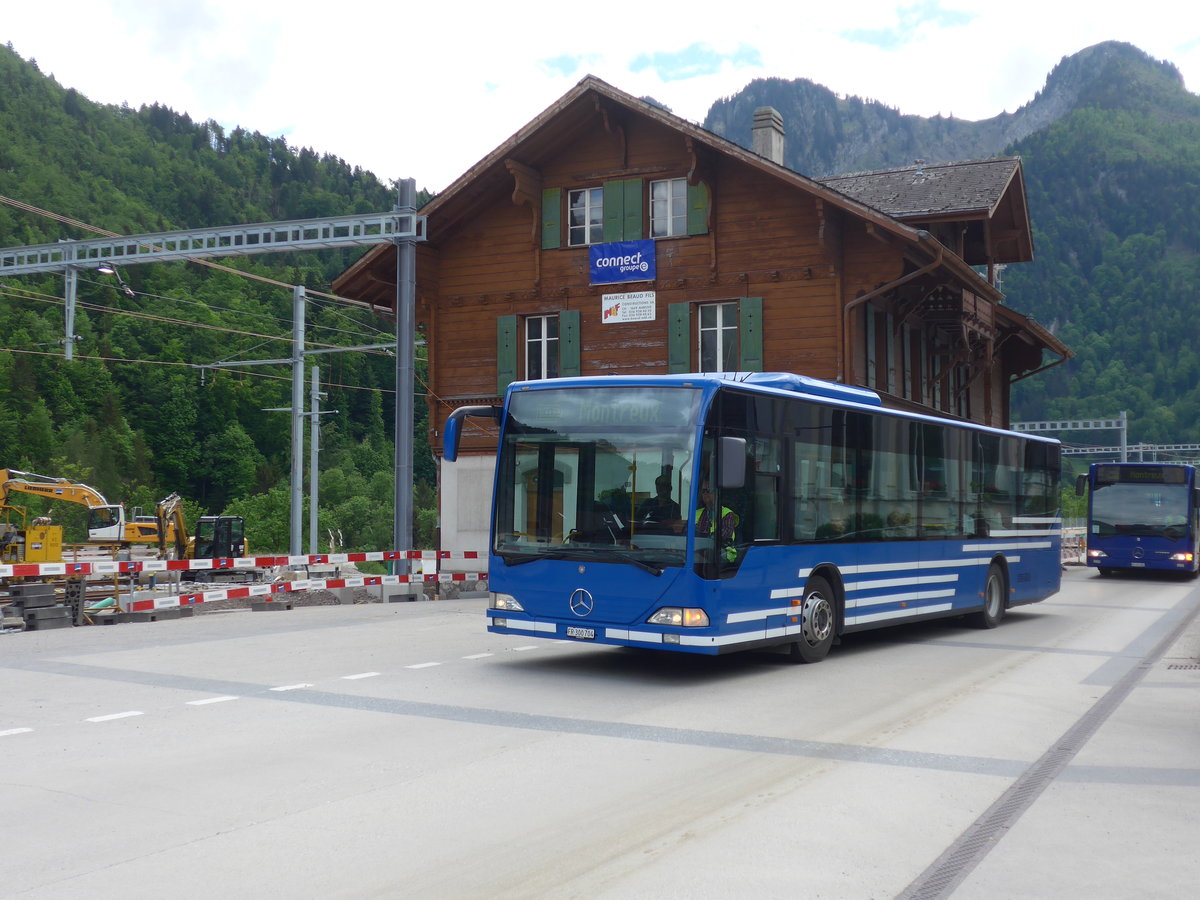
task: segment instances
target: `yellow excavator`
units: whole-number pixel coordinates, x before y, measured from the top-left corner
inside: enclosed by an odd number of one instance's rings
[[[87,485],[65,479],[6,469],[0,469],[0,556],[5,561],[47,562],[62,560],[62,526],[53,525],[48,516],[35,518],[27,527],[26,522],[27,508],[10,504],[10,495],[16,493],[35,495],[51,500],[79,504],[88,508],[87,543],[128,547],[133,544],[154,544],[160,541],[160,529],[155,517],[135,515],[129,519],[122,504],[110,504],[98,490]],[[164,538],[175,541],[172,524]],[[15,525],[10,521],[14,513],[20,518],[20,525]]]

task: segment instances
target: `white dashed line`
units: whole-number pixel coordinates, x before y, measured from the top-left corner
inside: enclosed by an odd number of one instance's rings
[[[442,664],[438,662],[425,662],[427,663],[416,664],[407,666],[404,668],[411,669],[420,669],[438,666]]]
[[[522,652],[534,650],[538,649],[538,645],[528,645],[511,648],[515,652]]]
[[[341,676],[345,680],[359,680],[378,676],[382,673],[376,672],[365,672],[356,674]]]
[[[494,655],[493,653],[487,652],[466,656],[462,659],[473,660],[480,659],[490,657]]]
[[[307,688],[313,687],[314,685],[310,683],[298,683],[296,684],[272,687],[268,690],[275,692],[283,692]]]
[[[29,728],[14,728],[9,730],[0,731],[0,737],[9,736],[32,732],[35,729]]]
[[[144,713],[140,711],[127,711],[118,713],[94,717],[87,718],[86,721],[91,722],[103,722],[131,717],[142,716]]]
[[[187,701],[187,705],[192,705],[199,706],[231,701],[239,699],[239,697],[231,695],[220,696],[196,700],[191,701]]]

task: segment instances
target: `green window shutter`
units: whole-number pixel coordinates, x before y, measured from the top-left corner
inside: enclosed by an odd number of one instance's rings
[[[645,236],[643,230],[643,182],[639,179],[631,179],[623,182],[623,211],[624,217],[623,240],[629,241],[641,239]]]
[[[542,194],[542,219],[541,228],[542,232],[541,243],[541,249],[555,249],[561,246],[561,189],[543,189]]]
[[[603,206],[604,236],[605,242],[627,241],[640,239],[643,235],[642,218],[642,183],[640,178],[620,181],[612,181],[604,183]]]
[[[562,310],[559,314],[559,371],[560,377],[576,377],[580,375],[581,369],[580,338],[580,312],[576,310]]]
[[[624,181],[610,181],[603,184],[603,238],[606,243],[623,240],[624,216]]]
[[[517,315],[506,315],[497,318],[497,393],[503,395],[508,385],[517,379],[518,351],[517,345],[518,333]]]
[[[685,302],[669,304],[668,309],[668,372],[672,374],[686,373],[691,370],[691,327],[690,304]]]
[[[695,185],[688,185],[687,192],[688,217],[687,226],[689,235],[703,235],[708,233],[708,223],[710,200],[710,195],[708,187],[703,181]]]
[[[743,298],[739,303],[739,367],[741,371],[756,372],[763,370],[762,298]]]

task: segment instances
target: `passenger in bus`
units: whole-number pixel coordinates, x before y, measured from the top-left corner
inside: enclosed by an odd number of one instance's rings
[[[718,533],[718,540],[725,562],[736,562],[737,550],[735,544],[736,529],[740,521],[740,517],[727,507],[722,506],[718,515],[715,510],[715,497],[706,479],[701,485],[699,494],[701,505],[696,514],[696,537],[708,537]]]
[[[681,521],[681,512],[679,503],[671,499],[672,480],[669,475],[660,475],[655,481],[656,495],[642,501],[637,508],[636,521],[639,526],[670,526]]]

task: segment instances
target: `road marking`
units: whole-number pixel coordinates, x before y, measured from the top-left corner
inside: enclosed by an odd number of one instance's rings
[[[187,701],[187,705],[194,705],[199,706],[236,700],[240,697],[229,695],[220,696],[190,701]]]
[[[438,666],[442,664],[438,662],[427,662],[425,663],[417,664],[406,666],[406,668],[411,669],[420,669]]]
[[[493,656],[495,654],[488,652],[466,656],[462,659],[472,660],[485,658]]]
[[[123,712],[87,718],[86,721],[93,722],[102,722],[144,715],[142,711],[126,711]]]
[[[356,680],[369,678],[378,676],[382,673],[376,672],[366,672],[343,676],[341,677],[345,680]]]
[[[534,650],[538,649],[538,645],[527,645],[511,648],[515,652],[522,652]]]
[[[310,683],[299,683],[295,684],[280,686],[269,688],[270,691],[279,692],[283,692],[307,688],[313,687],[314,685]]]
[[[0,737],[15,735],[32,732],[35,729],[29,728],[14,728],[9,730],[0,731]]]

